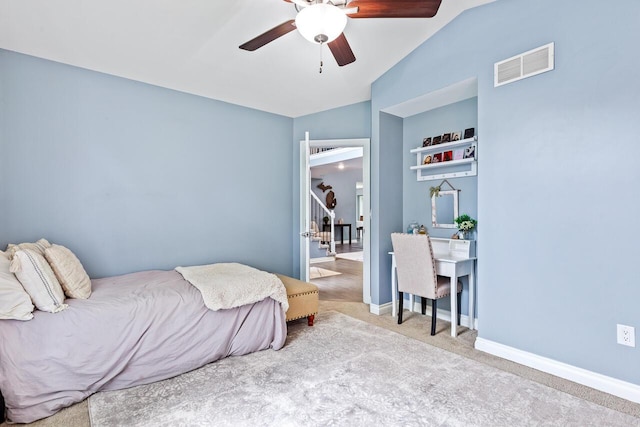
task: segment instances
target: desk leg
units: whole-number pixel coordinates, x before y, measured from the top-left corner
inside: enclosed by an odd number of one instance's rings
[[[397,312],[397,271],[396,260],[394,255],[392,255],[391,281],[392,289],[392,316],[396,318]]]
[[[451,311],[450,309],[451,317],[451,336],[456,338],[457,334],[457,283],[458,279],[455,275],[450,278],[450,299]]]
[[[469,329],[474,330],[475,328],[475,320],[474,322],[475,315],[474,311],[475,305],[475,261],[472,261],[471,272],[469,276],[469,307],[468,311],[469,315]]]

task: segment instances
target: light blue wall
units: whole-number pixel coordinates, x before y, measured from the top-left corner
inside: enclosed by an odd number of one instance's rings
[[[380,177],[385,170],[398,167],[395,160],[384,157],[383,123],[377,119],[381,109],[473,77],[478,78],[478,118],[480,156],[478,181],[479,259],[479,337],[640,385],[640,349],[616,345],[616,322],[640,328],[640,293],[635,266],[638,250],[635,240],[627,237],[640,203],[635,188],[640,181],[640,144],[636,141],[640,131],[640,81],[637,77],[640,55],[635,54],[640,36],[640,2],[625,0],[603,4],[595,1],[544,0],[533,2],[523,0],[499,1],[465,12],[372,85],[372,150],[378,159],[372,172]],[[493,63],[553,41],[556,48],[556,70],[498,88],[493,87]],[[395,201],[395,195],[378,187],[373,199],[380,207]],[[380,294],[385,299],[389,282],[381,275]],[[402,214],[397,214],[397,229],[401,230]],[[383,243],[389,240],[385,230],[380,230]]]
[[[334,211],[336,224],[341,217],[345,224],[350,223],[352,227],[352,238],[355,238],[356,204],[356,182],[362,182],[362,169],[358,170],[346,170],[325,175],[323,179],[317,182],[324,182],[325,185],[331,185],[337,201]],[[323,193],[321,189],[317,188],[317,185],[312,185],[312,189],[324,204],[328,191]],[[336,239],[340,237],[340,232],[336,230]],[[345,229],[345,242],[347,234],[349,229]]]
[[[299,254],[300,236],[300,211],[299,207],[300,191],[300,141],[305,139],[305,131],[310,131],[310,140],[369,138],[371,133],[371,104],[367,101],[333,109],[305,116],[296,117],[293,121],[292,158],[293,172],[293,180],[292,197],[294,202],[292,207],[293,213],[292,245],[294,249],[292,261],[294,276],[299,277],[300,269]]]
[[[0,248],[10,242],[29,241],[42,237],[69,247],[76,253],[92,278],[152,268],[170,269],[176,266],[221,261],[238,261],[271,271],[291,274],[292,245],[289,236],[293,218],[290,186],[292,181],[291,152],[292,119],[0,50],[0,109],[1,209]]]
[[[465,129],[474,127],[478,133],[477,118],[477,97],[469,99],[408,117],[403,120],[403,222],[401,232],[413,221],[426,225],[430,236],[449,238],[458,230],[443,228],[432,228],[431,223],[431,210],[430,187],[441,183],[442,179],[417,182],[417,172],[408,168],[416,165],[416,154],[410,154],[410,150],[422,146],[423,138],[454,131],[464,132]],[[467,214],[477,219],[477,177],[448,178],[447,181],[455,188],[459,190],[459,214]],[[462,310],[462,314],[468,314],[468,277],[463,277]],[[446,298],[439,303],[438,307],[444,310],[450,310],[450,300]],[[439,168],[436,173],[443,173],[451,170],[446,168]],[[442,189],[450,189],[445,184]]]
[[[373,129],[379,129],[379,133],[373,135],[371,161],[372,165],[371,226],[371,304],[381,304],[391,301],[391,290],[390,279],[391,257],[388,253],[393,250],[390,238],[390,233],[402,230],[403,192],[402,188],[403,178],[402,172],[404,155],[403,150],[403,119],[383,112],[376,113],[372,110]]]
[[[463,131],[468,128],[477,128],[477,97],[476,97],[405,118],[403,124],[403,231],[413,220],[426,226],[431,236],[449,238],[457,230],[436,228],[431,227],[431,210],[430,187],[441,184],[442,179],[417,182],[417,172],[408,168],[416,165],[416,155],[409,153],[411,149],[421,147],[423,138],[441,134],[452,131]],[[459,214],[469,214],[472,218],[477,218],[477,177],[447,178],[454,188],[461,190],[459,194]],[[439,169],[435,173],[448,172],[447,168]],[[450,189],[445,184],[442,189]]]

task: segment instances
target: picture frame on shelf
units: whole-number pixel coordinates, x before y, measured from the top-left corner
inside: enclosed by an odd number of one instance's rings
[[[475,159],[476,148],[475,144],[473,144],[466,148],[465,149],[464,154],[464,158],[473,158]]]
[[[465,128],[461,126],[463,130],[453,131],[430,137],[422,137],[423,141],[422,145],[409,150],[414,159],[409,169],[415,172],[417,181],[428,181],[442,179],[477,176],[478,172],[478,143],[474,128]],[[473,138],[461,138],[466,130],[467,135],[473,134]]]
[[[463,138],[465,139],[472,138],[475,136],[475,128],[468,128],[466,129],[465,129]]]

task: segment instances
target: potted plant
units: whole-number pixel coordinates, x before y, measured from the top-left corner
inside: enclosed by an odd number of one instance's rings
[[[324,224],[328,224],[330,219],[329,216],[324,216],[323,219]]]
[[[458,234],[460,239],[470,240],[473,231],[477,225],[477,221],[466,214],[463,214],[454,219],[454,221],[457,225],[459,232]]]
[[[431,187],[430,188],[430,198],[433,198],[434,196],[439,197],[439,193],[441,190],[441,185],[437,185],[439,186]]]

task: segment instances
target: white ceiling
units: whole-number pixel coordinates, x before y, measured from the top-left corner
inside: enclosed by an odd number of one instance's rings
[[[306,41],[296,30],[253,52],[241,51],[238,46],[282,22],[294,18],[296,14],[293,4],[280,0],[56,0],[0,0],[0,47],[5,49],[155,85],[292,117],[296,117],[370,99],[370,86],[372,82],[464,10],[494,0],[444,0],[437,15],[430,19],[350,19],[344,32],[357,58],[356,62],[339,68],[327,48],[323,50],[324,72],[319,74],[320,47]]]
[[[468,79],[417,97],[384,109],[381,111],[403,118],[408,117],[447,105],[478,96],[477,78],[470,78]]]
[[[341,147],[315,154],[310,155],[310,167],[311,177],[321,179],[328,175],[348,171],[359,170],[363,170],[363,151],[362,147]]]
[[[334,162],[312,167],[310,169],[311,178],[318,179],[324,179],[325,176],[337,173],[349,171],[362,170],[363,168],[362,162],[362,157],[361,157],[351,159],[338,162]]]

